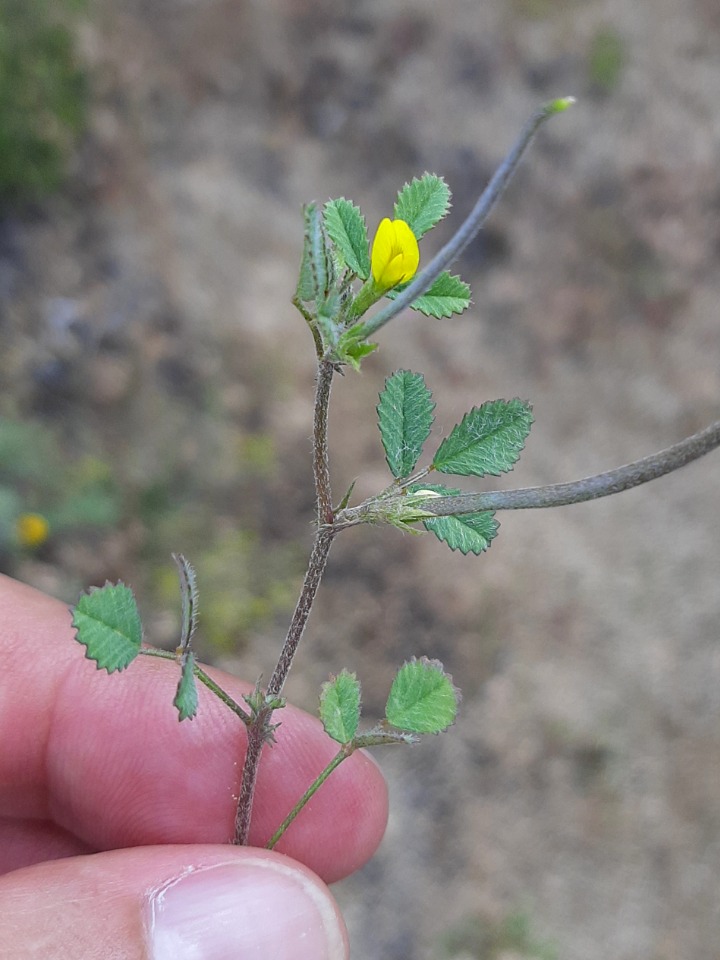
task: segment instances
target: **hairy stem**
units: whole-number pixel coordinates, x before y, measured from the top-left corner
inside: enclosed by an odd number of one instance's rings
[[[363,323],[361,336],[366,339],[391,320],[420,296],[426,293],[441,273],[458,258],[479,232],[490,213],[501,196],[518,166],[523,155],[540,126],[558,110],[553,103],[537,111],[529,120],[515,143],[494,174],[469,215],[455,234],[405,290],[379,312]]]
[[[267,697],[277,697],[281,693],[302,635],[327,563],[329,551],[336,532],[333,528],[325,527],[320,529],[317,535],[302,588],[279,660],[268,684]]]
[[[264,728],[272,712],[260,710],[247,728],[247,748],[236,812],[234,843],[240,845],[244,845],[248,843],[253,803],[260,758],[265,739]]]
[[[317,514],[318,528],[331,523],[333,519],[332,497],[329,473],[327,430],[329,400],[334,368],[333,364],[325,360],[319,360],[318,365],[314,411],[313,442],[313,467],[317,506]]]
[[[331,545],[337,530],[332,526],[333,513],[328,461],[327,428],[329,399],[334,367],[329,361],[319,360],[318,366],[313,427],[313,465],[317,506],[317,530],[307,570],[281,653],[265,692],[266,704],[259,708],[248,726],[248,742],[237,808],[234,843],[245,845],[248,841],[254,795],[262,749],[272,733],[271,720],[275,707],[269,702],[280,696],[306,625],[327,561]]]

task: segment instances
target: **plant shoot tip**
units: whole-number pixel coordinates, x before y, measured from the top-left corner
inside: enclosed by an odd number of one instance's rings
[[[551,116],[555,114],[564,112],[571,106],[576,103],[576,98],[573,96],[565,96],[567,97],[558,98],[548,103],[545,108],[545,112],[546,116]]]

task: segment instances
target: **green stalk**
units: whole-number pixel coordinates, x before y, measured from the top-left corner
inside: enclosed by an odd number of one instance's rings
[[[336,768],[354,751],[352,743],[344,745],[298,801],[282,823],[267,843],[266,848],[272,850],[284,833],[308,802]]]
[[[247,725],[251,722],[250,714],[242,707],[225,691],[196,663],[193,670],[194,676],[204,684]],[[156,657],[177,662],[177,655],[171,652],[154,648],[145,648],[139,651],[141,655]]]

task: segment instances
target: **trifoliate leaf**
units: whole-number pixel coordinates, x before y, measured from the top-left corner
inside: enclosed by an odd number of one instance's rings
[[[403,220],[409,225],[416,238],[419,239],[445,216],[450,206],[450,190],[443,179],[433,174],[425,173],[420,179],[415,178],[401,189],[394,207],[395,218]]]
[[[113,584],[107,583],[101,588],[92,588],[81,596],[73,611],[73,625],[76,629],[76,639],[87,648],[85,656],[96,662],[97,669],[104,669],[109,673],[125,669],[135,658],[140,651],[142,639],[142,628],[139,613],[132,591],[123,583]]]
[[[334,281],[334,265],[327,244],[322,214],[315,203],[309,203],[304,208],[304,242],[299,279],[296,294],[299,300],[308,303],[324,301]]]
[[[433,460],[432,469],[448,474],[484,476],[488,474],[497,475],[510,470],[519,457],[533,421],[531,407],[526,403],[516,398],[508,402],[503,400],[490,401],[469,411],[440,446]]]
[[[395,478],[407,477],[416,464],[431,428],[435,404],[421,374],[399,369],[387,379],[377,407],[379,427],[389,469]]]
[[[486,551],[497,534],[499,525],[493,512],[481,511],[476,513],[437,517],[422,520],[424,527],[453,550],[458,550],[466,555],[470,552],[477,555]],[[448,497],[462,493],[459,489],[433,484],[417,484],[409,488],[409,492],[416,494],[426,490],[444,497]]]
[[[198,694],[194,675],[195,655],[190,651],[183,661],[181,674],[173,704],[178,711],[179,721],[195,718],[198,707]]]
[[[364,280],[369,277],[370,269],[369,245],[365,221],[358,207],[343,197],[326,203],[324,209],[324,220],[327,233],[335,245],[337,254],[352,271]]]
[[[444,672],[443,666],[439,661],[423,658],[407,661],[397,673],[393,682],[386,706],[386,720],[399,729],[417,733],[439,733],[451,725],[456,717],[459,698],[459,693],[453,685],[451,677]]]
[[[326,732],[331,738],[342,744],[347,743],[354,738],[359,724],[361,691],[356,675],[344,669],[341,673],[323,684],[320,700],[320,717]]]

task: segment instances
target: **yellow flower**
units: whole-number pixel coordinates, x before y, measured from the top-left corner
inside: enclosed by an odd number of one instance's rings
[[[372,246],[371,260],[372,274],[377,288],[386,291],[411,279],[417,271],[419,260],[419,250],[417,241],[411,229],[405,221],[399,219],[392,221],[386,217],[379,225]]]
[[[19,544],[24,547],[31,548],[35,548],[41,545],[47,540],[49,533],[49,525],[47,520],[42,515],[34,513],[23,513],[18,519],[16,523],[16,534]]]

